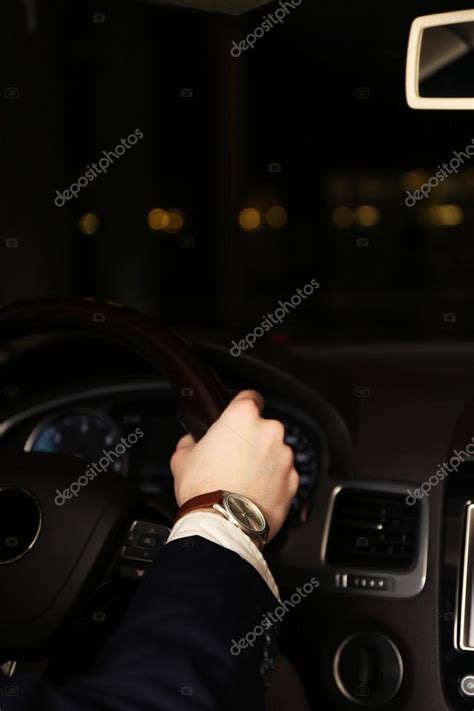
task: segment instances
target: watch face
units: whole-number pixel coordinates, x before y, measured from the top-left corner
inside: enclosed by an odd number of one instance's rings
[[[225,498],[225,502],[226,507],[231,514],[238,522],[242,527],[253,533],[263,533],[266,528],[266,521],[263,515],[258,508],[258,507],[245,497],[237,494],[228,494]]]

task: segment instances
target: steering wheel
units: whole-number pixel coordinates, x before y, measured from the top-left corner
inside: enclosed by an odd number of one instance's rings
[[[118,554],[119,538],[126,530],[130,546],[135,545],[140,526],[130,527],[135,502],[122,479],[107,470],[95,477],[86,477],[84,463],[73,457],[34,453],[9,454],[0,452],[0,659],[34,658],[38,651],[46,649],[72,611],[80,607],[85,592],[98,583],[104,570]],[[155,367],[181,389],[182,420],[195,439],[199,439],[220,415],[226,404],[225,392],[214,374],[195,358],[184,341],[156,321],[121,305],[87,300],[68,301],[46,300],[20,302],[0,309],[0,332],[2,341],[15,337],[61,330],[83,330],[101,335],[132,350]],[[59,505],[57,492],[71,491],[71,482],[80,483],[80,493]]]

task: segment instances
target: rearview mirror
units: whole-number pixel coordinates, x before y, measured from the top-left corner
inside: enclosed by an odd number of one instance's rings
[[[406,96],[408,105],[415,109],[467,109],[474,110],[474,9],[455,12],[436,14],[419,17],[412,23],[408,44],[406,68]]]

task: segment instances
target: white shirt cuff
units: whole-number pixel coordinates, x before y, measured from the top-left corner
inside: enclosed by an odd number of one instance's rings
[[[246,534],[235,525],[222,516],[209,512],[198,511],[189,513],[184,516],[174,525],[166,543],[179,539],[192,536],[199,536],[224,547],[236,553],[254,567],[261,576],[277,599],[281,602],[278,588],[271,572],[262,554]]]

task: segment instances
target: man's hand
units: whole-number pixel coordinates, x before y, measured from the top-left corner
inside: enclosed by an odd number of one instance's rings
[[[270,528],[269,540],[275,536],[285,521],[292,499],[298,488],[299,478],[295,469],[292,449],[284,443],[284,427],[279,421],[264,419],[261,415],[264,404],[263,398],[255,391],[247,390],[238,394],[197,445],[189,434],[179,441],[171,460],[171,468],[175,482],[175,494],[179,506],[195,496],[220,489],[244,495],[254,502],[264,513]]]

